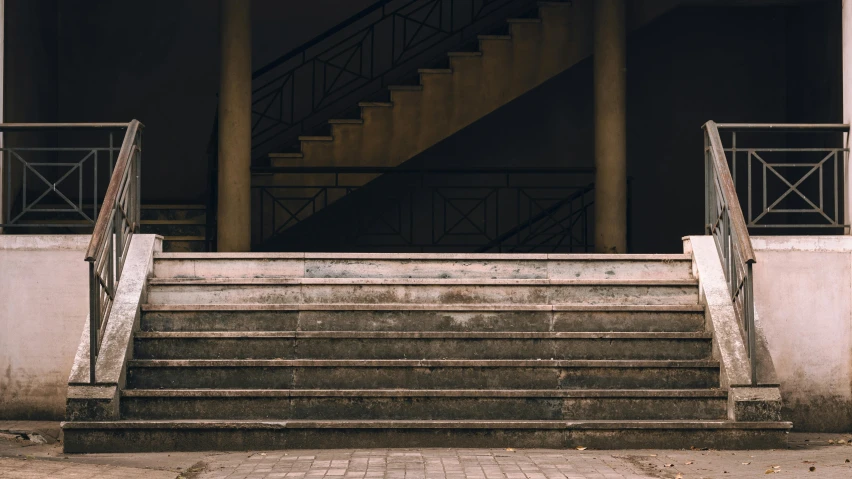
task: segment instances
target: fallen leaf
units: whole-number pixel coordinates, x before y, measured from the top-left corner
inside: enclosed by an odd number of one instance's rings
[[[773,469],[780,470],[781,467],[779,466],[772,466]]]
[[[841,439],[836,442],[839,444],[846,444],[846,441],[842,439]]]
[[[828,440],[829,445],[830,444],[834,444],[834,440],[830,440],[832,439]]]
[[[752,463],[748,462],[744,462],[740,464],[744,465],[749,465]]]
[[[776,471],[772,469],[767,469],[765,472],[765,474],[774,474]]]
[[[693,461],[688,461],[684,464],[687,465],[691,465],[695,462]]]
[[[664,467],[674,467],[674,464],[664,464]]]
[[[588,448],[583,446],[579,446],[575,448],[578,449],[576,450],[582,451],[587,449]]]
[[[512,448],[506,448],[506,451],[510,451],[513,452],[516,450]]]
[[[657,454],[650,454],[650,457],[657,457]]]

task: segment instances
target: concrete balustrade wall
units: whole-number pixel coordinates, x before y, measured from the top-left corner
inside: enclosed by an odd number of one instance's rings
[[[67,382],[80,340],[80,335],[88,316],[88,264],[83,260],[90,236],[86,235],[0,235],[0,419],[60,419],[64,417]]]
[[[754,268],[754,290],[758,320],[765,333],[781,386],[784,419],[792,421],[796,431],[852,431],[852,237],[783,236],[779,237],[756,237],[752,239],[757,258]]]

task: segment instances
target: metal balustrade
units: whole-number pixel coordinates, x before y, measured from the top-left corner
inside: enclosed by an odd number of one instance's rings
[[[287,176],[291,184],[253,185],[253,208],[256,213],[252,240],[257,248],[265,244],[277,250],[309,251],[317,249],[333,250],[336,245],[318,240],[325,235],[339,239],[339,246],[348,250],[383,248],[387,250],[432,252],[441,251],[464,252],[587,252],[593,251],[592,236],[594,193],[594,168],[412,168],[370,167],[283,167],[258,169],[262,173]],[[312,223],[303,229],[299,226],[310,219]],[[327,208],[330,219],[322,220]]]
[[[104,333],[116,292],[133,235],[139,231],[141,214],[140,206],[142,146],[142,125],[134,119],[126,127],[126,131],[110,181],[86,254],[86,260],[89,264],[89,334],[90,383],[96,383],[96,366]]]
[[[59,123],[17,124],[0,124],[0,130],[5,136],[5,144],[0,150],[0,171],[3,171],[3,207],[0,213],[0,228],[10,233],[66,229],[86,234],[93,228],[99,213],[101,197],[111,176],[120,147],[116,142],[124,136],[128,123],[97,123],[85,124]]]
[[[844,206],[848,197],[846,181],[849,149],[843,146],[849,131],[849,125],[788,124],[718,124],[712,121],[704,124],[705,149],[705,217],[706,233],[713,236],[721,259],[732,303],[743,328],[750,362],[752,386],[758,384],[757,370],[753,270],[756,259],[749,234],[749,228],[838,229],[846,234],[849,230],[848,221],[844,221]],[[774,134],[777,138],[756,138],[766,143],[759,146],[742,142],[744,136],[753,141],[757,132]],[[827,133],[828,139],[777,136]],[[785,171],[804,168],[804,173],[794,180]],[[806,207],[784,205],[792,195]],[[731,136],[730,147],[724,147],[720,131]],[[828,141],[837,145],[815,147],[807,143]],[[802,187],[810,177],[818,184],[808,189]],[[742,212],[741,196],[746,197],[747,215]],[[781,186],[772,188],[769,178],[776,178]],[[812,159],[803,159],[803,155],[817,155]],[[747,174],[736,175],[744,167]],[[782,214],[778,220],[766,221]],[[826,177],[831,188],[825,188]]]

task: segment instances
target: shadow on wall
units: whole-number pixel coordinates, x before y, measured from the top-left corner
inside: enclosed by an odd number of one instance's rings
[[[701,125],[711,119],[722,122],[753,122],[840,121],[840,64],[830,51],[839,55],[839,21],[833,13],[839,2],[831,1],[796,7],[730,8],[679,8],[628,38],[628,157],[632,188],[633,253],[680,252],[682,235],[703,234],[703,139]],[[592,66],[590,58],[408,161],[405,167],[593,167],[592,88]],[[334,217],[335,205],[300,227],[304,230],[326,231],[326,226],[339,224],[343,216]],[[817,45],[830,52],[810,57],[801,45]],[[380,197],[379,183],[365,188]]]
[[[702,233],[703,212],[702,123],[711,119],[721,122],[831,122],[840,120],[839,0],[791,6],[745,7],[683,7],[663,16],[628,38],[628,143],[629,173],[633,179],[634,252],[676,252],[682,235]],[[24,4],[41,6],[31,15],[49,25],[56,10],[57,38],[44,40],[45,30],[15,29],[7,42],[10,78],[17,67],[40,79],[39,83],[6,83],[22,106],[7,120],[48,121],[53,110],[59,121],[126,121],[134,117],[146,124],[146,166],[143,170],[145,202],[194,202],[205,197],[207,151],[215,113],[218,78],[218,11],[209,0],[155,0],[139,3],[41,0]],[[592,166],[593,154],[591,61],[587,60],[413,159],[435,166]],[[254,1],[254,65],[259,66],[295,47],[369,5],[372,1],[314,0],[310,2]],[[42,63],[26,67],[25,56],[35,41],[59,46],[40,50],[41,59],[56,57],[56,68],[36,74]],[[42,91],[59,91],[56,100],[41,95]],[[31,114],[35,102],[40,101],[36,118]]]

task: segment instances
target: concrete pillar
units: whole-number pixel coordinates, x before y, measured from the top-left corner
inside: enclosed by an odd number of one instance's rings
[[[595,163],[596,169],[595,194],[595,251],[601,253],[627,253],[627,181],[626,158],[626,93],[625,0],[594,0],[594,49],[593,54],[594,88]]]
[[[250,250],[251,234],[251,89],[251,21],[250,12],[251,2],[247,0],[220,0],[220,86],[218,124],[218,201],[217,236],[218,250],[224,252],[242,252]]]
[[[843,102],[843,122],[846,124],[852,124],[852,0],[842,0],[842,32],[841,36],[842,46],[842,78],[843,84],[842,88]],[[845,222],[852,225],[852,168],[848,168],[847,173],[845,193],[846,194],[845,203]],[[852,135],[846,134],[845,143],[847,148],[852,147]]]

